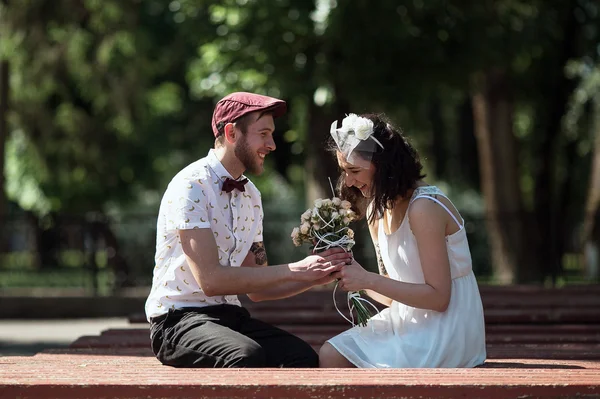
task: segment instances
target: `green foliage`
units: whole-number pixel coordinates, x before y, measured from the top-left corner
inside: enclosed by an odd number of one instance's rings
[[[26,210],[41,214],[47,214],[53,207],[50,201],[46,196],[42,189],[41,185],[48,181],[49,176],[37,149],[30,142],[29,138],[20,130],[15,130],[7,144],[6,152],[7,156],[5,162],[6,189],[7,195],[18,203],[20,207]]]
[[[12,2],[2,10],[5,22],[0,35],[1,56],[11,63],[11,126],[13,131],[7,147],[7,183],[9,196],[24,207],[42,215],[50,211],[84,212],[105,210],[107,202],[129,205],[147,188],[154,188],[165,179],[156,172],[173,172],[187,160],[171,159],[169,152],[187,146],[186,122],[179,121],[197,105],[188,101],[181,75],[187,59],[181,49],[186,43],[171,47],[156,48],[155,42],[169,38],[178,42],[178,33],[164,21],[165,13],[153,16],[145,14],[148,4],[124,3],[117,1],[81,1]],[[166,155],[166,160],[156,162],[152,161]]]
[[[42,216],[51,213],[109,213],[117,219],[129,213],[155,215],[164,186],[181,167],[203,156],[212,144],[210,121],[214,101],[234,90],[254,91],[287,99],[290,115],[278,121],[277,151],[269,157],[266,175],[253,178],[263,193],[264,203],[277,203],[283,210],[304,208],[305,159],[319,144],[306,139],[317,110],[349,112],[385,111],[406,133],[422,155],[431,183],[442,180],[465,195],[452,195],[463,209],[481,212],[482,204],[477,182],[477,154],[472,150],[473,134],[465,126],[465,107],[481,73],[497,69],[506,72],[515,108],[514,130],[519,152],[520,182],[527,209],[535,210],[541,151],[550,141],[554,163],[550,173],[554,204],[564,195],[575,210],[581,203],[586,187],[578,182],[569,190],[560,191],[569,173],[587,176],[593,141],[589,132],[590,106],[598,91],[598,5],[587,0],[573,2],[512,0],[473,2],[447,0],[383,2],[379,1],[229,0],[218,2],[206,0],[83,0],[18,0],[0,6],[0,58],[11,63],[9,134],[6,150],[6,192],[21,207]],[[561,80],[566,72],[576,88],[568,103],[558,137],[550,136]],[[565,45],[571,15],[576,15],[572,47]],[[439,135],[433,134],[432,104],[438,102]],[[563,148],[575,145],[579,158],[571,163]],[[575,59],[563,65],[565,51],[574,48]],[[582,215],[573,213],[574,222],[568,229],[573,232]],[[276,243],[281,233],[264,228]],[[125,232],[119,238],[130,241],[135,233]],[[435,159],[441,152],[447,159]]]

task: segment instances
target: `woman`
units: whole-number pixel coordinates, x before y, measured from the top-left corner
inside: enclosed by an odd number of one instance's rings
[[[342,174],[339,184],[340,196],[352,202],[357,213],[366,217],[379,264],[379,274],[368,272],[355,261],[334,275],[339,281],[339,288],[349,291],[366,290],[369,296],[388,307],[371,319],[366,327],[356,326],[328,340],[320,350],[320,367],[382,367],[403,368],[472,367],[482,364],[486,357],[483,310],[477,283],[472,270],[471,258],[463,220],[454,206],[441,190],[424,182],[421,164],[417,153],[397,129],[379,115],[350,115],[343,120],[341,128],[337,128],[337,121],[332,124],[330,146],[336,155]]]

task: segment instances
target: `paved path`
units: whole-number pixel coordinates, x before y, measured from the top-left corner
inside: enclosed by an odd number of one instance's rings
[[[139,325],[130,324],[127,318],[101,318],[99,319],[73,319],[51,320],[0,320],[0,356],[27,356],[32,355],[42,350],[52,348],[64,348],[79,337],[86,335],[98,335],[101,331],[111,328],[139,328]]]

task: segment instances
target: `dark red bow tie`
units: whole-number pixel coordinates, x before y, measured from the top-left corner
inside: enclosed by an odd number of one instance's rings
[[[226,178],[224,184],[223,182],[222,190],[228,193],[235,189],[239,190],[240,192],[244,192],[245,190],[245,185],[248,181],[248,179],[244,179],[239,181],[228,178]]]

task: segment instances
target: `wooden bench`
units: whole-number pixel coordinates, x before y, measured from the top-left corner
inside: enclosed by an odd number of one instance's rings
[[[230,369],[224,370],[202,369],[178,369],[162,366],[145,348],[123,348],[119,349],[72,349],[64,351],[49,351],[30,357],[0,357],[0,397],[5,398],[149,398],[373,398],[399,397],[410,398],[434,397],[439,398],[466,397],[470,398],[575,397],[600,397],[600,361],[581,360],[495,359],[488,361],[484,367],[473,369],[267,369]]]
[[[522,286],[501,287],[495,286],[484,286],[480,288],[484,307],[486,328],[486,337],[488,344],[510,343],[519,344],[600,344],[600,286],[594,285],[576,287],[554,288],[549,289],[540,287]],[[327,339],[349,328],[349,324],[335,311],[331,291],[321,291],[315,290],[290,298],[277,301],[251,302],[244,296],[239,296],[242,303],[254,317],[278,326],[304,339],[317,348]],[[348,310],[346,304],[345,293],[338,292],[336,296],[338,307],[348,316]],[[145,315],[136,313],[129,319],[133,322],[146,323]]]
[[[508,398],[529,397],[600,397],[600,286],[587,286],[562,289],[545,289],[533,287],[482,287],[481,292],[485,310],[488,359],[483,366],[473,369],[312,370],[300,369],[197,370],[172,368],[160,365],[149,348],[149,328],[143,316],[135,315],[130,320],[143,323],[132,329],[109,329],[96,336],[79,337],[67,350],[49,350],[31,357],[0,357],[0,397],[45,398],[50,397],[105,398],[159,398],[184,397],[233,398],[251,397],[264,398],[297,398],[436,397],[443,398],[466,397]],[[317,350],[325,340],[349,327],[348,323],[334,310],[330,292],[311,291],[298,296],[280,301],[253,303],[241,298],[254,316],[279,326],[303,338]],[[338,303],[344,308],[344,294],[339,292]]]
[[[537,341],[532,337],[519,342],[491,338],[487,340],[487,350],[489,359],[513,359],[517,358],[526,359],[585,360],[600,361],[600,335],[590,342],[568,342],[558,339],[554,341],[548,340],[541,342]],[[152,356],[149,344],[149,329],[144,327],[139,329],[111,329],[104,331],[98,336],[84,336],[79,338],[70,345],[70,349],[107,349],[134,348],[147,351],[147,356]],[[332,336],[328,334],[306,332],[305,334],[297,334],[312,345],[314,349],[318,350],[324,341]]]

